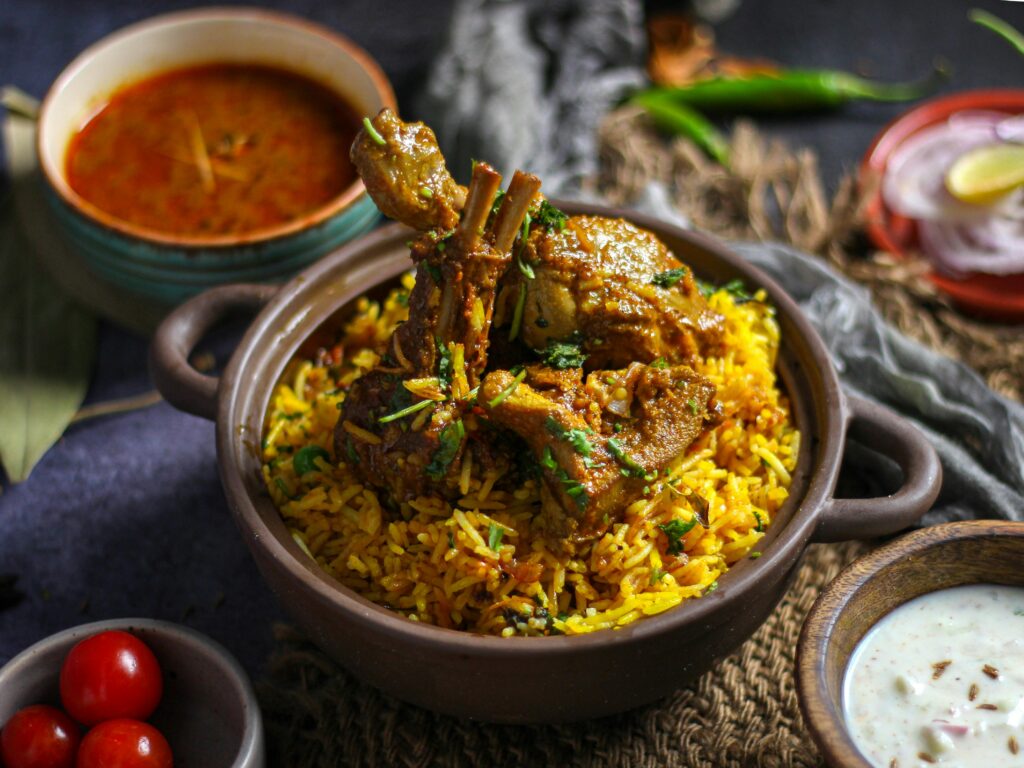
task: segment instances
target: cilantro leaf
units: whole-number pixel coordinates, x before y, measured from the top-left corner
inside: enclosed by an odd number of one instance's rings
[[[452,366],[451,352],[449,348],[446,344],[442,343],[440,339],[436,339],[437,350],[438,354],[438,378],[441,389],[446,390],[451,386]]]
[[[748,302],[754,299],[747,290],[740,279],[734,279],[722,285],[722,289],[726,290],[734,299],[735,303],[740,304]]]
[[[548,431],[557,438],[570,443],[576,452],[585,457],[589,457],[592,453],[593,447],[588,439],[586,431],[574,428],[570,429],[565,429],[554,417],[550,416],[546,420],[545,425]]]
[[[671,554],[680,554],[683,550],[682,537],[695,527],[697,523],[696,517],[687,522],[676,519],[664,524],[659,524],[657,527],[665,533],[668,538],[668,546],[667,551]]]
[[[673,286],[685,277],[690,270],[685,266],[668,270],[657,274],[651,279],[651,283],[662,288],[668,288]]]
[[[606,444],[609,450],[616,459],[621,464],[629,471],[627,476],[642,477],[646,476],[646,470],[634,459],[626,452],[625,448],[619,440],[614,437],[609,437]]]
[[[430,462],[425,469],[426,474],[433,480],[441,480],[458,453],[465,435],[465,429],[461,418],[443,428],[439,436],[440,446],[435,451]]]
[[[578,336],[565,341],[559,341],[548,339],[545,350],[539,353],[542,357],[544,364],[555,369],[565,369],[582,367],[587,357],[582,351]]]
[[[566,225],[568,219],[568,215],[548,202],[547,200],[542,200],[538,211],[534,217],[535,222],[549,230],[562,231]]]
[[[491,209],[491,215],[496,215],[500,208],[506,194],[505,190],[499,190],[496,194]]]
[[[488,547],[492,550],[497,551],[504,534],[504,529],[496,524],[492,523],[489,525],[488,538]]]
[[[568,473],[555,460],[549,446],[545,446],[542,456],[541,465],[555,476],[561,482],[564,487],[566,494],[573,498],[577,506],[581,510],[585,509],[588,500],[586,489],[578,482],[569,477]]]

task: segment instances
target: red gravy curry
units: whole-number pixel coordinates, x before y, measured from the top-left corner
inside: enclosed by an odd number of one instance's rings
[[[214,64],[169,71],[121,89],[73,136],[66,157],[68,183],[81,197],[118,219],[166,234],[199,237],[239,235],[284,224],[316,210],[339,195],[357,178],[348,153],[360,124],[356,112],[336,93],[304,76],[281,69],[251,64]]]

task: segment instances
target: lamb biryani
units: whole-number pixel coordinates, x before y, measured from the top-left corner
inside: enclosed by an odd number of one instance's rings
[[[340,330],[322,346],[292,361],[273,393],[265,423],[263,470],[267,488],[299,546],[338,582],[414,621],[498,636],[576,634],[620,627],[712,592],[722,574],[739,559],[759,556],[758,545],[786,498],[800,442],[774,371],[780,331],[763,291],[749,294],[743,285],[705,285],[651,233],[620,219],[566,215],[543,198],[537,177],[517,171],[504,192],[499,174],[484,162],[475,163],[468,189],[453,181],[431,130],[385,110],[364,125],[352,148],[352,158],[374,202],[385,214],[417,230],[409,244],[414,270],[383,296],[359,298]]]

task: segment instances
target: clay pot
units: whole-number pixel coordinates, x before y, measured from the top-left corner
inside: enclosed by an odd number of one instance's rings
[[[259,468],[263,418],[275,383],[300,346],[320,326],[337,321],[360,294],[379,291],[411,266],[405,245],[411,231],[399,225],[387,226],[321,260],[281,288],[242,284],[213,289],[184,304],[165,320],[153,341],[152,370],[158,389],[175,406],[216,421],[219,468],[229,505],[262,574],[297,624],[325,651],[364,680],[406,701],[452,715],[512,723],[569,721],[607,715],[650,702],[696,679],[716,660],[730,653],[759,627],[784,593],[807,544],[888,534],[910,525],[931,506],[940,486],[941,469],[935,452],[917,429],[887,409],[843,393],[823,343],[792,300],[771,279],[716,241],[635,213],[580,204],[558,203],[565,211],[624,217],[656,233],[700,278],[720,283],[739,277],[748,287],[764,287],[776,309],[782,335],[778,369],[803,437],[789,497],[762,544],[763,557],[736,563],[710,595],[616,630],[569,637],[487,637],[416,623],[366,600],[335,581],[298,548],[266,492]],[[847,434],[897,461],[904,473],[904,486],[890,497],[840,500],[833,495]],[[240,308],[258,313],[219,380],[193,370],[187,362],[189,352],[208,330],[227,313]]]

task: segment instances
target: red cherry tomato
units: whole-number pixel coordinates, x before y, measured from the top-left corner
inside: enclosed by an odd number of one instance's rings
[[[94,725],[102,721],[116,718],[147,719],[160,702],[163,686],[161,670],[153,653],[141,640],[124,631],[112,630],[99,633],[83,640],[73,647],[65,660],[60,672],[60,694],[65,710],[76,720],[86,725]]]
[[[75,755],[80,739],[79,728],[70,718],[58,709],[43,705],[37,705],[24,708],[15,713],[0,732],[0,763],[9,768],[73,768]]]
[[[149,724],[130,719],[116,719],[103,722],[91,729],[82,740],[74,768],[172,768],[173,762],[171,750],[166,740],[158,730]]]

